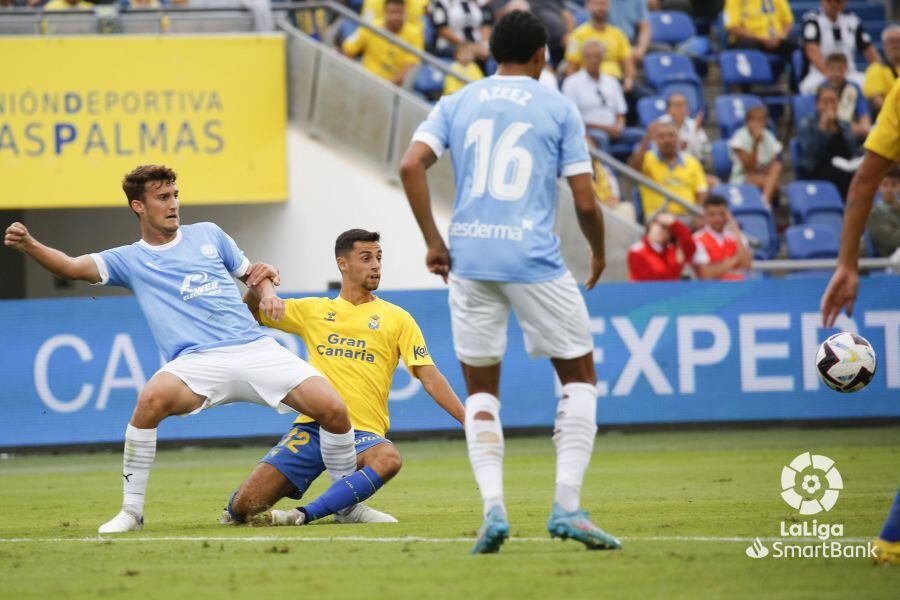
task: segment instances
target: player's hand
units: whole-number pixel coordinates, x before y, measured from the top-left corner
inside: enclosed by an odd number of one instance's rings
[[[272,280],[273,285],[280,286],[280,275],[279,270],[275,267],[266,263],[259,262],[251,265],[247,272],[247,279],[246,284],[250,287],[254,287],[266,279]]]
[[[283,300],[276,295],[273,294],[265,297],[260,300],[259,306],[259,310],[273,321],[278,321],[285,315],[285,305]]]
[[[451,265],[450,255],[449,251],[445,245],[441,244],[440,246],[429,248],[426,255],[426,264],[429,271],[434,274],[440,275],[445,283],[447,283]]]
[[[591,290],[596,284],[605,268],[605,257],[601,256],[598,256],[592,252],[591,261],[591,272],[589,277],[584,283],[586,290]]]
[[[24,225],[18,222],[14,222],[6,229],[4,242],[5,246],[20,250],[24,248],[34,240]]]
[[[823,295],[820,305],[823,326],[827,328],[833,327],[835,320],[843,308],[848,317],[852,316],[853,306],[858,293],[859,279],[858,271],[839,264]]]

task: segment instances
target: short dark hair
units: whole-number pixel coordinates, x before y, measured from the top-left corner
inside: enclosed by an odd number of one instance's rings
[[[388,5],[393,4],[400,5],[404,7],[405,9],[406,5],[405,0],[384,0],[384,7],[386,8]]]
[[[380,233],[357,228],[345,231],[338,236],[335,243],[335,257],[343,256],[351,252],[356,242],[380,242]]]
[[[489,42],[491,53],[498,64],[507,63],[525,64],[534,56],[535,52],[546,46],[548,39],[548,33],[542,22],[533,13],[519,10],[514,10],[503,17],[494,25]]]
[[[703,205],[704,207],[719,206],[723,206],[727,207],[728,205],[726,198],[720,195],[714,194],[710,195],[704,200]]]
[[[825,61],[827,63],[832,63],[830,62],[848,64],[848,60],[845,54],[837,52],[836,53],[832,53],[826,56]]]
[[[822,93],[829,90],[833,92],[836,96],[840,96],[838,90],[830,83],[826,82],[821,85],[817,89],[815,94],[815,98],[817,102],[820,98]]]
[[[122,187],[128,200],[129,206],[132,200],[142,200],[147,182],[175,183],[177,176],[175,171],[163,165],[140,165],[124,176],[122,183]]]

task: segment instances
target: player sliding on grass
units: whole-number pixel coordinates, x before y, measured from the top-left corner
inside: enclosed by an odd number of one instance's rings
[[[853,178],[848,192],[837,267],[822,297],[820,307],[824,327],[833,327],[836,319],[843,309],[850,318],[858,292],[859,280],[859,244],[879,185],[884,177],[900,160],[900,81],[897,81],[887,96],[875,126],[868,136],[864,145],[866,150],[862,163]],[[900,490],[898,490],[882,530],[874,545],[878,562],[900,564]]]
[[[14,223],[6,229],[5,245],[23,251],[59,278],[126,287],[134,293],[162,355],[168,361],[142,389],[125,435],[123,470],[124,496],[122,511],[98,529],[100,533],[118,533],[141,529],[147,483],[156,452],[157,426],[167,416],[193,414],[213,406],[239,401],[271,406],[279,412],[297,411],[316,419],[322,428],[321,441],[323,460],[333,477],[349,476],[356,471],[354,437],[346,407],[336,391],[315,369],[263,333],[243,302],[233,276],[247,283],[264,308],[277,314],[279,308],[272,281],[254,273],[271,269],[254,269],[232,239],[214,223],[199,223],[180,227],[178,191],[175,172],[163,166],[143,165],[124,176],[123,186],[130,207],[138,218],[141,238],[133,244],[74,258],[38,242],[21,223]]]
[[[375,296],[380,281],[382,256],[379,233],[354,228],[341,234],[335,243],[335,258],[343,280],[338,298],[315,298],[289,299],[283,302],[283,317],[275,320],[260,308],[259,297],[251,293],[245,294],[245,301],[262,324],[298,335],[305,341],[312,365],[332,381],[347,403],[351,421],[356,432],[357,472],[335,483],[317,499],[305,506],[288,511],[273,510],[258,521],[279,525],[301,525],[332,514],[339,523],[366,522],[396,522],[395,518],[360,504],[400,471],[401,457],[396,448],[384,437],[389,427],[388,399],[392,378],[400,358],[438,405],[463,424],[464,408],[444,377],[434,365],[419,327],[408,312]],[[307,416],[297,418],[292,429],[263,459],[232,497],[221,521],[241,523],[268,509],[283,497],[299,499],[325,468],[320,453],[320,427]]]
[[[530,356],[549,356],[563,386],[552,435],[557,449],[556,495],[548,525],[551,536],[576,539],[592,549],[619,549],[620,542],[594,525],[579,507],[581,488],[595,440],[597,392],[588,311],[575,281],[563,263],[554,227],[557,201],[557,177],[565,176],[573,193],[579,225],[592,250],[591,273],[585,285],[591,290],[604,268],[603,219],[592,190],[591,161],[585,143],[585,129],[575,104],[536,82],[545,64],[546,29],[533,14],[514,10],[495,24],[490,41],[491,52],[499,65],[497,75],[471,84],[451,96],[444,96],[416,132],[400,166],[404,189],[428,247],[426,262],[431,271],[449,280],[449,299],[454,344],[468,387],[465,426],[470,460],[483,500],[485,518],[472,553],[498,552],[509,530],[503,498],[502,471],[504,444],[499,414],[500,362],[506,350],[507,319],[510,307],[516,312]],[[449,146],[453,162],[457,193],[449,233],[449,252],[433,219],[426,171]]]

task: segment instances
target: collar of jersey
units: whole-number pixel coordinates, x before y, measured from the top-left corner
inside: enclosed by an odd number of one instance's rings
[[[146,242],[143,238],[139,240],[139,244],[148,249],[155,251],[162,251],[167,250],[177,245],[181,241],[182,237],[182,232],[180,228],[176,232],[175,238],[171,241],[162,245],[155,246],[150,244]]]
[[[370,302],[363,303],[358,305],[352,303],[339,294],[334,300],[334,301],[345,305],[353,309],[357,309],[363,307],[374,304],[380,299],[374,295],[374,300]]]
[[[510,81],[529,80],[533,80],[533,77],[523,75],[519,76],[501,75],[495,75],[497,74],[491,76],[491,79],[494,79],[502,81]]]

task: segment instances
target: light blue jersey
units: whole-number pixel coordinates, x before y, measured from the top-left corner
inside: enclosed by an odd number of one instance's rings
[[[456,195],[448,236],[453,273],[468,279],[507,282],[540,282],[557,278],[567,272],[559,250],[559,240],[553,231],[556,218],[558,177],[591,172],[591,163],[585,141],[585,128],[575,105],[559,93],[546,87],[529,77],[493,76],[468,85],[458,92],[442,98],[413,136],[413,140],[427,143],[439,157],[445,148],[450,148],[455,175]]]
[[[214,223],[199,223],[180,227],[174,240],[162,246],[152,246],[143,240],[91,255],[98,267],[102,283],[129,288],[135,295],[157,344],[168,362],[180,355],[216,347],[248,343],[265,336],[244,303],[232,276],[242,276],[251,265],[233,239]]]

